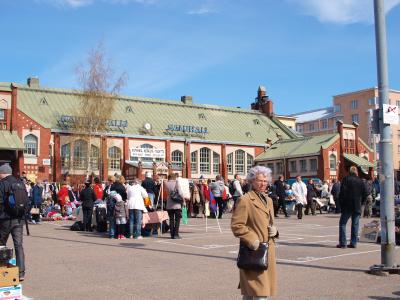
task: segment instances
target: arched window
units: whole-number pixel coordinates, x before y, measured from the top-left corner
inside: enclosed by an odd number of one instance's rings
[[[213,153],[213,173],[215,174],[219,174],[220,172],[220,155],[218,153],[214,152]]]
[[[191,173],[193,174],[197,174],[198,172],[198,151],[195,151],[191,153]]]
[[[200,151],[200,173],[202,173],[209,174],[211,170],[211,158],[210,156],[211,150],[207,148],[201,148]]]
[[[336,169],[336,155],[332,154],[329,156],[330,170],[335,171]]]
[[[71,160],[71,146],[70,144],[66,144],[61,146],[61,167],[63,168],[67,168],[67,170],[70,166]]]
[[[233,174],[233,153],[229,153],[231,154],[227,155],[227,166],[228,174]]]
[[[78,140],[74,142],[73,161],[73,167],[76,169],[85,169],[87,165],[87,142],[83,140]]]
[[[176,150],[171,153],[171,161],[173,168],[182,168],[183,157],[183,153],[181,152],[182,151]]]
[[[247,174],[252,167],[254,162],[254,159],[252,155],[248,154],[247,155],[247,156],[246,168]]]
[[[71,155],[70,149],[70,145],[69,143],[61,146],[61,167],[64,168],[70,168],[70,153]]]
[[[235,173],[242,174],[244,174],[245,170],[245,152],[242,150],[236,150],[235,153]]]
[[[99,168],[99,148],[97,146],[93,145],[91,145],[90,162],[91,170],[98,170]]]
[[[118,147],[114,146],[108,149],[108,152],[109,170],[120,170],[121,156],[121,151]]]
[[[28,155],[32,155],[37,156],[38,154],[38,139],[35,135],[31,134],[28,135],[24,137],[24,147],[25,145],[24,153]]]

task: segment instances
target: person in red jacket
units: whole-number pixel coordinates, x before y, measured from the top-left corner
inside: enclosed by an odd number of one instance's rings
[[[101,200],[103,197],[103,188],[101,183],[98,177],[95,177],[94,180],[94,185],[93,189],[95,193],[96,196],[96,200]]]
[[[65,211],[65,206],[70,199],[69,198],[69,192],[68,185],[64,182],[57,195],[58,199],[58,203],[60,206],[61,210],[61,214],[63,215]]]

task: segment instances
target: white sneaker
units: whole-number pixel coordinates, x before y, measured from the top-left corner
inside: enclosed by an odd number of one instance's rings
[[[143,239],[143,237],[141,236],[140,236],[135,239],[141,240],[139,239]]]

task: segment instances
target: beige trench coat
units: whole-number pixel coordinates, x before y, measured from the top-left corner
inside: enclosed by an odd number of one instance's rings
[[[256,193],[252,191],[241,197],[237,204],[232,217],[231,224],[232,233],[248,246],[250,246],[257,240],[264,242],[268,241],[268,232],[269,220],[274,216],[272,200],[268,197],[268,203],[267,208]],[[275,296],[277,289],[276,262],[275,249],[275,244],[274,240],[270,239],[269,244],[268,270],[264,271],[258,271],[244,270],[240,269],[240,287],[242,295],[249,296],[256,296],[260,297]]]

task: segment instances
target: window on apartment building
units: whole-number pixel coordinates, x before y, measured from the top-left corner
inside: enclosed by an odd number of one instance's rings
[[[38,153],[38,139],[35,135],[31,134],[28,134],[24,139],[24,147],[25,145],[24,153],[30,155],[36,156]]]
[[[197,174],[198,172],[198,161],[197,157],[198,155],[198,151],[195,151],[191,153],[191,173],[193,174]]]
[[[233,153],[229,153],[231,154],[227,155],[227,166],[228,174],[233,174]]]
[[[93,145],[91,145],[90,160],[90,164],[91,170],[98,170],[99,168],[99,148],[97,146]]]
[[[171,163],[173,167],[174,168],[178,169],[182,168],[183,160],[183,153],[180,151],[178,150],[176,150],[171,153]]]
[[[209,174],[211,171],[211,156],[210,158],[211,150],[205,147],[200,149],[200,173],[204,173]]]
[[[341,112],[341,104],[336,104],[334,107],[334,112]]]
[[[245,168],[245,152],[242,150],[239,150],[235,151],[235,173],[242,174],[244,174]]]
[[[355,122],[359,123],[359,114],[352,114],[352,122]]]
[[[317,171],[317,159],[310,159],[310,171]]]
[[[368,105],[373,106],[375,106],[377,103],[377,98],[373,97],[375,98],[372,98],[368,99]]]
[[[214,152],[213,153],[213,173],[215,174],[219,174],[220,172],[220,155],[218,153]]]
[[[300,133],[304,132],[303,131],[303,125],[301,124],[297,124],[296,127],[296,131]]]
[[[0,121],[4,121],[5,119],[5,109],[0,109]]]
[[[307,165],[306,160],[300,160],[300,171],[303,172],[307,171]]]
[[[324,119],[323,121],[322,119],[322,129],[327,129],[328,127],[328,120]]]
[[[336,155],[332,154],[329,156],[330,170],[332,171],[336,170]]]
[[[61,164],[62,168],[69,168],[70,166],[70,144],[66,144],[61,146]]]
[[[358,100],[352,100],[351,103],[351,109],[357,109],[358,107]]]
[[[281,162],[277,162],[276,164],[276,168],[277,174],[282,174],[283,172],[283,163]]]
[[[268,162],[267,167],[271,169],[271,173],[274,174],[275,173],[274,170],[274,164],[273,163],[269,163]]]
[[[252,155],[247,154],[247,164],[246,169],[248,174],[249,171],[252,167],[254,163],[254,159]]]
[[[121,166],[121,149],[115,146],[108,148],[108,152],[109,170],[120,170]]]
[[[315,124],[314,123],[310,123],[309,126],[309,131],[311,132],[315,130]]]
[[[293,172],[297,172],[297,161],[290,161],[290,171]]]

